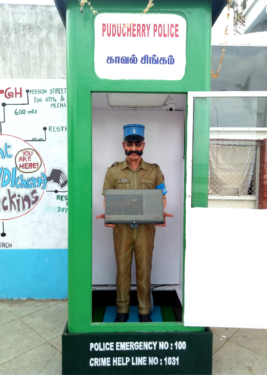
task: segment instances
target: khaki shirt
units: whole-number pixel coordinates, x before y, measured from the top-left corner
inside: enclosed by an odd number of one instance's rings
[[[155,189],[155,187],[164,183],[164,177],[158,165],[154,164],[147,163],[142,159],[141,163],[139,167],[136,171],[131,170],[128,165],[126,159],[122,162],[115,162],[108,170],[105,177],[103,189],[102,194],[105,195],[105,190],[108,189]]]

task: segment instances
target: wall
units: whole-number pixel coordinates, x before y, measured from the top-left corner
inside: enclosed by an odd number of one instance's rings
[[[66,56],[65,52],[66,36],[66,32],[55,6],[15,5],[0,5],[0,78],[59,78],[66,78]]]
[[[5,221],[4,216],[0,220],[1,225],[0,250],[0,298],[67,298],[67,215],[64,211],[65,217],[60,216],[57,207],[66,207],[66,202],[56,202],[56,193],[45,192],[40,204],[27,215],[17,219]],[[54,6],[14,5],[0,5],[0,104],[9,103],[13,98],[6,98],[2,91],[11,86],[13,92],[15,87],[23,87],[23,98],[17,98],[20,104],[26,100],[25,89],[45,88],[57,87],[58,83],[52,79],[62,79],[66,78],[65,30]],[[24,140],[45,137],[41,128],[46,122],[47,130],[47,142],[30,142],[30,148],[35,147],[42,157],[49,170],[52,165],[67,170],[66,141],[67,132],[63,133],[49,133],[49,126],[60,126],[66,128],[66,108],[54,109],[49,102],[44,105],[34,103],[34,95],[29,94],[29,106],[5,107],[6,111],[5,122],[3,122],[3,106],[0,107],[1,141],[7,133]],[[39,113],[34,115],[36,120],[31,119],[27,111],[34,108]],[[15,116],[14,112],[16,108],[20,110],[26,109],[26,114]],[[66,88],[66,80],[61,80],[60,87]],[[17,78],[32,79],[18,82]],[[47,209],[48,205],[53,207],[54,212]],[[45,102],[46,95],[39,95]],[[11,247],[5,248],[6,244],[11,244]],[[51,190],[60,189],[54,186]]]
[[[266,14],[265,9],[267,5],[267,1],[265,0],[256,0],[252,1],[248,1],[246,9],[244,13],[245,21],[245,33],[249,33],[256,25],[265,20],[266,20]]]

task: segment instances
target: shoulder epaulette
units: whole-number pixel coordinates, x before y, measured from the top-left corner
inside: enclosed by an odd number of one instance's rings
[[[117,161],[113,163],[109,168],[111,168],[119,164],[119,162]]]
[[[150,163],[146,162],[146,164],[148,164],[152,166],[154,166],[160,168],[158,164],[154,163]]]

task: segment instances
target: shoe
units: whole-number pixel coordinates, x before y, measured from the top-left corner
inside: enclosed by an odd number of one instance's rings
[[[117,313],[117,314],[116,318],[114,322],[126,322],[129,318],[129,314],[127,313]]]
[[[145,315],[139,314],[139,321],[142,322],[152,322],[152,321],[149,314]]]

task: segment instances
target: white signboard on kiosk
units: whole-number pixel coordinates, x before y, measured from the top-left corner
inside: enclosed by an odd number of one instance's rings
[[[117,80],[124,79],[147,80],[180,80],[184,77],[186,64],[186,20],[182,17],[178,15],[168,14],[148,14],[144,15],[136,14],[109,14],[105,13],[97,16],[95,22],[95,71],[99,78]]]

